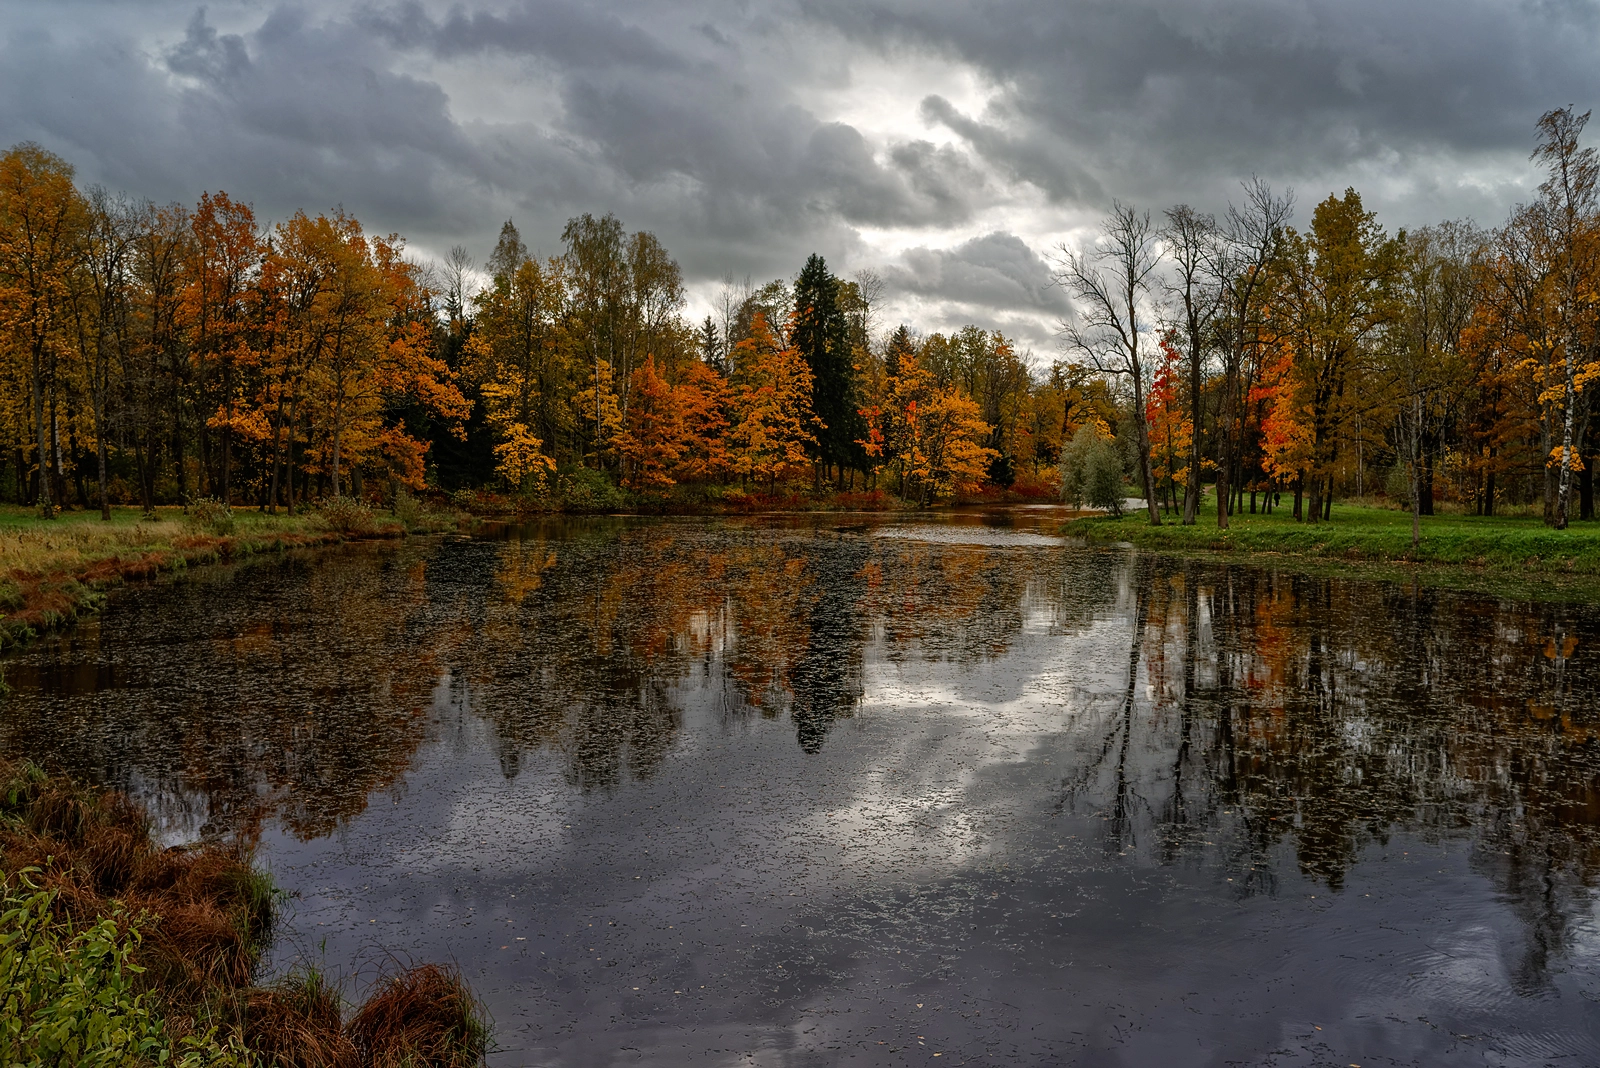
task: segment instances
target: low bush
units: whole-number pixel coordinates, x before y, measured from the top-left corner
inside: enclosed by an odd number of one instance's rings
[[[395,495],[392,506],[394,516],[408,532],[442,532],[455,529],[458,525],[457,517],[453,512],[432,507],[429,502],[412,494],[402,487]]]
[[[201,498],[190,501],[183,520],[187,526],[198,531],[220,537],[233,535],[236,524],[231,509],[226,502],[213,498]]]
[[[317,506],[317,512],[323,524],[330,530],[345,534],[358,534],[370,532],[375,525],[372,510],[365,502],[353,497],[337,496],[322,500]]]
[[[607,512],[619,510],[627,505],[627,496],[604,472],[586,467],[572,467],[559,472],[556,479],[556,496],[562,510],[570,512]]]
[[[427,963],[385,977],[346,1028],[364,1064],[376,1068],[401,1068],[424,1065],[440,1068],[467,1068],[482,1062],[488,1046],[488,1030],[481,1011],[457,970]]]

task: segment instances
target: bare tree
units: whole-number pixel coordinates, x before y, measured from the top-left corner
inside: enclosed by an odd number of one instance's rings
[[[1247,384],[1244,379],[1250,356],[1261,342],[1261,321],[1268,270],[1278,253],[1285,227],[1293,211],[1293,191],[1278,196],[1258,177],[1244,183],[1245,202],[1242,207],[1230,205],[1218,232],[1221,239],[1212,246],[1211,275],[1222,292],[1216,322],[1223,364],[1217,443],[1217,527],[1228,528],[1228,505],[1232,490],[1231,474],[1241,452],[1240,413]]]
[[[1540,141],[1531,158],[1546,165],[1550,177],[1539,188],[1549,212],[1556,244],[1557,316],[1560,326],[1563,355],[1563,419],[1557,503],[1553,523],[1557,530],[1567,527],[1574,453],[1574,429],[1582,399],[1576,376],[1580,362],[1587,362],[1593,334],[1593,297],[1585,293],[1592,243],[1584,237],[1592,229],[1597,209],[1597,188],[1600,184],[1600,158],[1594,148],[1580,148],[1578,142],[1591,113],[1575,114],[1570,107],[1549,111],[1539,119]]]
[[[443,264],[438,268],[442,277],[442,287],[447,311],[452,323],[466,321],[466,306],[475,291],[474,275],[475,265],[466,247],[458,244],[451,247]]]
[[[878,332],[879,324],[879,314],[885,289],[884,280],[878,272],[870,268],[864,268],[855,272],[852,276],[861,305],[861,318],[860,327],[864,342],[870,347]]]
[[[737,281],[731,272],[724,276],[721,286],[714,300],[714,316],[721,335],[721,359],[724,370],[732,372],[732,349],[742,337],[738,336],[740,329],[740,313],[755,292],[748,274],[742,281]]]
[[[1103,237],[1088,253],[1062,246],[1053,281],[1066,290],[1074,302],[1074,316],[1061,322],[1061,338],[1066,347],[1099,373],[1130,379],[1133,391],[1133,411],[1141,479],[1150,525],[1161,525],[1151,472],[1149,435],[1145,409],[1146,370],[1140,348],[1150,324],[1145,310],[1152,276],[1158,267],[1160,250],[1149,214],[1115,201],[1112,212],[1102,223]]]
[[[1192,433],[1182,522],[1183,526],[1195,524],[1200,496],[1202,405],[1205,356],[1212,327],[1226,291],[1211,272],[1218,253],[1219,232],[1214,218],[1185,204],[1166,210],[1167,225],[1159,232],[1176,272],[1163,286],[1174,307],[1184,339],[1188,369]]]

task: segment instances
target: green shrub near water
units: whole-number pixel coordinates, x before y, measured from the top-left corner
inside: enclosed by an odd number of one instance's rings
[[[619,510],[627,506],[628,500],[624,491],[614,484],[605,472],[585,467],[572,467],[559,472],[556,479],[556,495],[563,510],[573,512],[607,512]]]
[[[0,885],[0,1065],[70,1065],[91,1068],[168,1063],[185,1068],[231,1068],[253,1064],[251,1056],[235,1042],[219,1043],[214,1032],[173,1037],[150,994],[137,991],[135,979],[144,970],[132,962],[147,916],[131,916],[121,906],[87,926],[77,927],[54,908],[55,892],[40,889],[29,879],[38,869],[25,869]]]
[[[187,525],[197,530],[217,536],[228,536],[234,534],[236,523],[230,507],[223,501],[213,498],[199,498],[190,502],[184,518]]]
[[[371,531],[375,525],[372,510],[365,502],[352,497],[338,496],[322,500],[317,507],[318,514],[323,523],[331,530],[346,534],[359,534]]]
[[[1116,444],[1103,438],[1093,426],[1086,424],[1078,430],[1069,444],[1063,449],[1060,463],[1062,499],[1075,507],[1090,506],[1105,509],[1114,516],[1121,516],[1123,496],[1123,463]]]

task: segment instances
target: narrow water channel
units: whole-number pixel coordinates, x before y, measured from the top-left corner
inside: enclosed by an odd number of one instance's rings
[[[5,659],[0,749],[132,791],[173,841],[259,825],[265,862],[290,895],[269,967],[311,964],[359,987],[389,959],[456,960],[494,1017],[498,1064],[1600,1065],[1600,610],[1073,547],[1016,521],[806,520],[555,520],[477,538],[424,539],[217,568],[119,592],[101,617]]]

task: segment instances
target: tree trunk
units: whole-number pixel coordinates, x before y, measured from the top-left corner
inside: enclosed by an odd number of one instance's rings
[[[1410,465],[1412,474],[1411,482],[1412,486],[1412,547],[1416,548],[1420,540],[1420,517],[1422,513],[1422,480],[1419,462],[1414,459]]]
[[[1583,466],[1579,474],[1580,504],[1580,520],[1590,520],[1594,518],[1594,508],[1592,466],[1596,457],[1592,455],[1586,457],[1580,457]]]
[[[1156,496],[1150,460],[1150,445],[1145,415],[1146,410],[1143,392],[1142,373],[1136,355],[1132,361],[1134,386],[1134,417],[1137,433],[1136,438],[1139,455],[1140,471],[1148,518],[1151,526],[1161,526],[1159,506]]]
[[[336,426],[332,439],[331,452],[331,486],[332,496],[337,498],[342,495],[341,479],[340,474],[341,458],[340,454],[341,436],[340,429]]]
[[[45,422],[45,357],[41,346],[35,345],[32,360],[31,387],[37,449],[37,463],[40,474],[38,496],[38,507],[44,518],[54,518],[54,511],[49,485],[48,470],[50,453],[48,447],[48,432]]]
[[[1303,492],[1303,475],[1297,475],[1294,486],[1293,518],[1298,522],[1303,520],[1302,496]]]
[[[1490,449],[1489,454],[1490,464],[1485,475],[1485,485],[1482,499],[1483,503],[1482,514],[1486,516],[1494,516],[1495,484],[1495,471],[1492,463],[1494,458],[1494,450]]]
[[[1434,515],[1434,476],[1432,456],[1430,452],[1424,451],[1421,458],[1421,470],[1419,474],[1419,487],[1418,491],[1420,498],[1419,508],[1420,514],[1430,516]]]
[[[1573,457],[1574,419],[1577,397],[1574,385],[1574,359],[1570,343],[1566,348],[1564,364],[1564,404],[1562,440],[1558,491],[1553,526],[1558,530],[1567,528],[1571,485],[1571,461]]]

